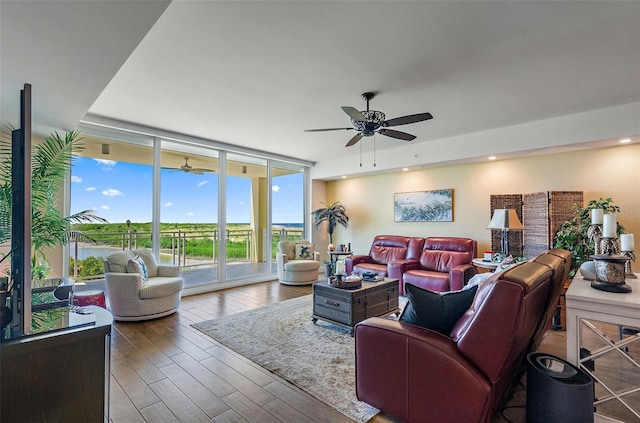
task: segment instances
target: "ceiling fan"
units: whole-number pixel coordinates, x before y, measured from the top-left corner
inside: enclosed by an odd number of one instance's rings
[[[195,168],[189,165],[188,162],[189,158],[188,157],[184,157],[185,161],[185,164],[180,167],[181,168],[175,170],[181,170],[186,173],[191,173],[199,175],[201,175],[206,172],[209,173],[215,173],[215,170],[211,169],[203,168]]]
[[[385,120],[385,114],[379,111],[369,109],[369,101],[375,97],[376,92],[366,92],[361,95],[366,101],[367,106],[365,111],[359,111],[353,107],[347,106],[342,106],[342,110],[350,117],[353,127],[339,128],[311,129],[305,130],[305,132],[313,132],[343,130],[355,130],[359,132],[352,137],[346,145],[348,147],[356,144],[364,137],[368,137],[378,133],[390,137],[406,141],[412,141],[416,136],[400,131],[386,128],[424,121],[434,118],[430,113],[422,113],[404,116],[388,120]]]

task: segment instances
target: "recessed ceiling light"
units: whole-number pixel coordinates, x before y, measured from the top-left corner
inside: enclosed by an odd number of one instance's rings
[[[406,168],[406,167],[401,170],[403,171],[408,171],[409,169],[410,168]]]
[[[626,139],[622,139],[618,142],[625,144],[623,143],[630,143],[631,141],[631,139],[629,138],[624,138]]]
[[[488,160],[496,160],[497,157],[495,156],[490,156],[489,155]]]
[[[344,175],[340,178],[345,179],[348,177],[345,175]]]

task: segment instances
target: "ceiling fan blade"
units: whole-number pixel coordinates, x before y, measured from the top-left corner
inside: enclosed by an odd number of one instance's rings
[[[212,169],[202,168],[195,168],[191,170],[191,173],[195,173],[199,174],[206,173],[215,173],[216,171]],[[198,172],[200,173],[197,173]]]
[[[408,115],[388,120],[383,123],[383,127],[395,126],[409,124],[427,120],[434,118],[430,113],[420,113],[418,114]]]
[[[403,132],[395,130],[389,129],[384,129],[384,128],[379,130],[379,133],[383,135],[398,139],[407,141],[411,141],[415,139],[417,137],[416,136]]]
[[[367,120],[362,114],[362,113],[353,107],[347,106],[342,106],[342,110],[353,119],[357,121],[366,122]]]
[[[315,129],[305,129],[304,132],[319,132],[326,131],[345,130],[351,130],[355,128],[349,127],[347,128],[333,128]]]
[[[363,137],[362,133],[359,133],[352,137],[346,145],[346,147],[348,147],[356,144],[359,140],[363,138]]]

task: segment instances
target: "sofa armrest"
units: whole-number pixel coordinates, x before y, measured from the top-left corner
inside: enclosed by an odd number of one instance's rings
[[[158,265],[158,267],[157,276],[162,277],[178,277],[180,272],[180,270],[179,266],[169,265]]]
[[[316,261],[320,261],[320,256],[321,256],[320,252],[316,251],[314,251],[314,256],[313,260]]]
[[[462,289],[474,275],[478,273],[477,268],[471,264],[465,264],[463,265],[458,265],[453,267],[450,272],[450,290],[454,291]]]
[[[426,421],[429,415],[429,421],[489,421],[477,417],[490,413],[491,386],[472,362],[460,353],[452,339],[431,330],[400,322],[381,318],[368,318],[355,327],[356,391],[357,398],[405,421]]]
[[[277,252],[276,255],[276,262],[277,272],[279,280],[283,280],[284,278],[284,266],[288,261],[288,257],[286,254]]]
[[[372,262],[372,258],[367,255],[351,255],[353,256],[348,256],[344,259],[345,263],[345,271],[347,274],[351,274],[355,265],[362,263],[368,263]]]
[[[391,278],[397,278],[401,283],[402,279],[402,275],[405,271],[417,268],[419,266],[419,262],[416,260],[395,260],[397,261],[392,261],[387,264],[387,276]]]

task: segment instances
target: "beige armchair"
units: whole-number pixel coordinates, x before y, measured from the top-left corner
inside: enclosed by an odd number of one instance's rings
[[[288,285],[307,285],[317,281],[320,267],[320,254],[314,250],[314,244],[309,243],[309,241],[280,241],[278,244],[278,251],[276,255],[277,272],[280,283]]]
[[[133,250],[112,253],[104,261],[107,297],[109,301],[109,308],[115,320],[128,321],[153,319],[174,313],[180,305],[180,296],[184,283],[179,274],[179,266],[158,265],[150,250]],[[144,278],[142,266],[133,259],[137,256],[142,259],[146,268],[147,280]]]

